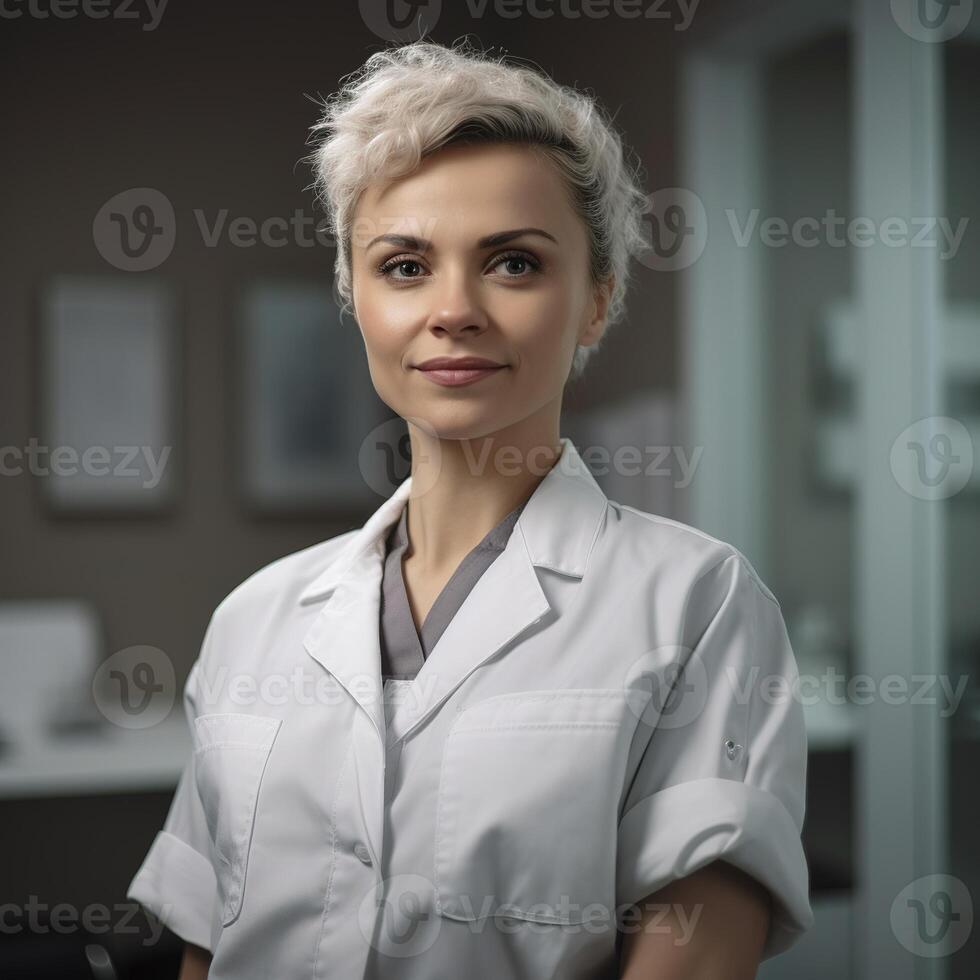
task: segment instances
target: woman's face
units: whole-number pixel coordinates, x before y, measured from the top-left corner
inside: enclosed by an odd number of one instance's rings
[[[577,344],[594,345],[603,331],[609,291],[592,287],[587,232],[551,162],[522,145],[450,146],[426,158],[415,173],[384,185],[372,185],[362,194],[353,219],[351,261],[354,312],[364,338],[372,380],[382,400],[402,418],[425,421],[440,439],[472,439],[524,424],[547,439],[558,426],[562,394]],[[419,367],[426,361],[437,358],[479,357],[501,367],[465,384],[438,383],[439,376]]]

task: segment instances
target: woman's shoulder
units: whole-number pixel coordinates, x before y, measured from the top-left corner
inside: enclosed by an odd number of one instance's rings
[[[327,568],[360,529],[356,528],[278,558],[259,568],[229,592],[216,607],[214,616],[226,617],[237,613],[297,601],[305,587]]]
[[[631,552],[647,573],[656,577],[667,576],[677,583],[683,582],[688,589],[698,585],[709,588],[714,585],[723,590],[734,575],[750,581],[766,597],[778,605],[778,601],[745,554],[734,545],[680,520],[641,510],[633,506],[611,501],[604,533],[610,537],[610,547],[617,549],[629,541]]]

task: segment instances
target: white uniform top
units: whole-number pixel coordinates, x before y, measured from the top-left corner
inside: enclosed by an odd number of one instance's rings
[[[401,701],[386,706],[380,672],[379,599],[385,536],[410,496],[409,478],[362,527],[275,561],[234,589],[215,609],[183,698],[196,743],[168,815],[128,892],[185,940],[212,950],[211,980],[388,977],[431,980],[464,976],[576,980],[617,977],[620,940],[638,921],[626,911],[669,882],[722,857],[766,885],[774,901],[765,958],[786,949],[812,924],[807,867],[800,839],[805,799],[806,738],[795,663],[778,603],[737,549],[683,524],[607,500],[570,441],[562,438],[563,454],[529,498],[504,550],[474,586],[414,680],[387,686]]]

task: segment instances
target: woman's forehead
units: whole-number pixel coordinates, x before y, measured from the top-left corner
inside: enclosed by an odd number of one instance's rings
[[[369,185],[361,196],[355,214],[354,236],[362,247],[382,233],[410,235],[435,242],[463,236],[468,240],[512,228],[535,226],[544,229],[560,241],[562,231],[574,217],[567,194],[555,170],[524,147],[504,147],[504,151],[460,154],[446,150],[430,157],[412,174],[386,182]]]

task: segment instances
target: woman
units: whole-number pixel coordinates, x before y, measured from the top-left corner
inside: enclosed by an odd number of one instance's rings
[[[167,820],[129,891],[188,943],[181,977],[311,977],[746,978],[808,928],[807,867],[800,847],[807,743],[797,699],[763,696],[774,675],[791,686],[798,674],[777,602],[739,551],[688,526],[609,501],[560,427],[561,395],[623,310],[630,255],[639,247],[645,200],[610,122],[593,100],[530,70],[470,50],[420,42],[376,53],[323,109],[313,161],[337,239],[336,282],[362,333],[373,383],[382,399],[409,424],[412,474],[362,527],[276,561],[237,588],[216,608],[184,693],[196,745]]]

